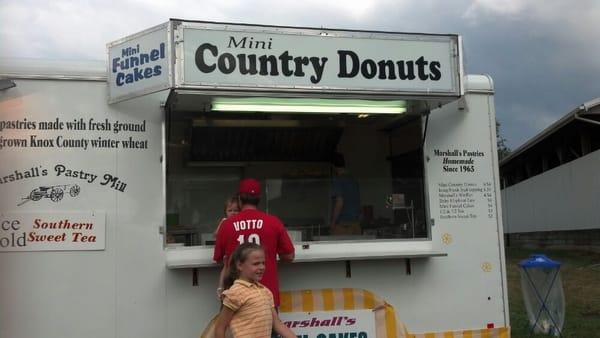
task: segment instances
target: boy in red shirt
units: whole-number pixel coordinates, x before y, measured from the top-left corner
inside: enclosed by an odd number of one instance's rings
[[[228,269],[229,258],[238,245],[248,242],[254,243],[262,246],[265,252],[265,271],[261,281],[273,294],[275,307],[279,306],[280,302],[279,291],[279,284],[277,272],[277,256],[284,261],[290,261],[294,259],[295,250],[291,240],[281,221],[276,217],[263,212],[257,209],[260,199],[261,188],[259,182],[254,179],[248,178],[241,181],[239,187],[239,197],[241,210],[238,214],[225,219],[217,232],[213,258],[218,263],[224,263],[224,269]],[[217,292],[220,296],[224,282],[220,279]]]

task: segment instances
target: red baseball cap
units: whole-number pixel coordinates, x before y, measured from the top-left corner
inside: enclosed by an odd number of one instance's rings
[[[260,183],[255,179],[251,178],[247,178],[242,180],[241,179],[239,186],[239,193],[243,194],[242,193],[251,195],[258,196],[261,194],[261,190]]]

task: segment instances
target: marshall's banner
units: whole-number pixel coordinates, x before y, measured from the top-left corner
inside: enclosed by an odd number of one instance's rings
[[[348,288],[332,289],[310,289],[281,292],[280,319],[300,338],[397,338],[408,337],[408,332],[402,322],[396,318],[394,308],[383,299],[368,290]]]
[[[397,320],[393,307],[376,295],[368,290],[347,288],[338,289],[329,288],[325,289],[310,289],[281,292],[280,319],[295,333],[298,338],[403,338],[410,337],[402,321]],[[201,334],[199,338],[214,338],[214,330],[217,317],[214,317]]]
[[[301,338],[328,338],[332,337],[357,338],[361,338],[376,337],[375,324],[375,315],[373,310],[367,309],[362,310],[339,311],[331,312],[324,311],[312,312],[302,312],[282,313],[281,318],[285,325],[291,328],[296,335]]]
[[[280,319],[300,338],[427,338],[431,337],[458,338],[468,337],[475,338],[510,338],[510,331],[509,327],[471,329],[454,331],[414,333],[409,333],[406,327],[396,316],[395,309],[382,298],[367,290],[361,289],[345,288],[339,289],[328,288],[324,289],[311,289],[288,291],[281,292]],[[217,316],[215,316],[201,334],[199,338],[214,338],[214,332]],[[228,331],[226,337],[232,337]]]
[[[0,252],[5,251],[67,251],[90,250],[105,250],[105,213],[97,211],[91,212],[59,212],[55,213],[47,212],[6,212],[0,213]]]

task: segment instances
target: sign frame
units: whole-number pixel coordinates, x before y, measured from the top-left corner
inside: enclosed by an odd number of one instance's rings
[[[371,309],[350,309],[346,310],[323,310],[299,312],[283,312],[279,315],[283,324],[288,323],[295,334],[300,337],[311,338],[329,337],[332,335],[338,336],[345,333],[344,337],[375,337],[377,332],[377,323],[375,312]]]
[[[0,231],[0,252],[36,252],[59,251],[104,251],[106,247],[106,212],[102,210],[68,211],[14,211],[0,212],[2,227]],[[81,219],[93,223],[80,223]]]
[[[108,104],[116,103],[141,96],[172,88],[174,87],[173,78],[173,50],[172,46],[173,38],[173,20],[147,29],[129,36],[120,39],[107,44],[107,88]],[[160,31],[164,31],[165,54],[166,67],[163,71],[161,82],[150,85],[137,90],[132,90],[121,93],[113,89],[112,83],[114,80],[112,69],[111,51],[115,49],[119,50],[121,45],[129,43],[132,44],[152,34]]]
[[[287,96],[351,97],[355,98],[366,97],[374,97],[383,98],[398,97],[421,100],[458,98],[464,94],[462,51],[462,40],[459,35],[451,34],[428,34],[326,29],[240,24],[220,23],[200,21],[177,21],[173,23],[174,39],[171,45],[175,47],[173,83],[176,89],[188,89],[221,95],[246,95],[250,96],[275,94],[279,96]],[[186,74],[186,50],[192,43],[190,35],[195,30],[200,30],[209,34],[217,32],[252,34],[267,34],[275,36],[290,36],[296,39],[320,37],[324,39],[338,38],[350,41],[356,39],[359,43],[369,40],[387,40],[396,44],[404,42],[418,43],[443,42],[449,45],[448,49],[450,64],[451,85],[449,89],[439,90],[425,88],[418,90],[400,90],[385,88],[371,88],[367,86],[348,87],[331,85],[308,85],[288,84],[290,85],[255,83],[250,84],[230,83],[211,81],[192,81]]]

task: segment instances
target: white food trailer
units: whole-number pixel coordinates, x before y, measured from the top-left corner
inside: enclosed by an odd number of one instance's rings
[[[296,244],[296,262],[280,265],[281,317],[301,337],[400,337],[404,335],[440,337],[506,337],[510,335],[498,178],[493,87],[490,77],[463,74],[461,40],[457,35],[414,34],[186,21],[173,20],[108,45],[108,64],[70,61],[3,60],[0,65],[0,338],[66,337],[198,337],[220,308],[215,294],[219,269],[212,259],[215,228],[223,213],[223,201],[235,193],[240,177],[256,177],[265,186],[260,207],[280,217]],[[343,235],[330,232],[332,160],[335,153],[344,154],[347,172],[360,186],[360,231]]]

